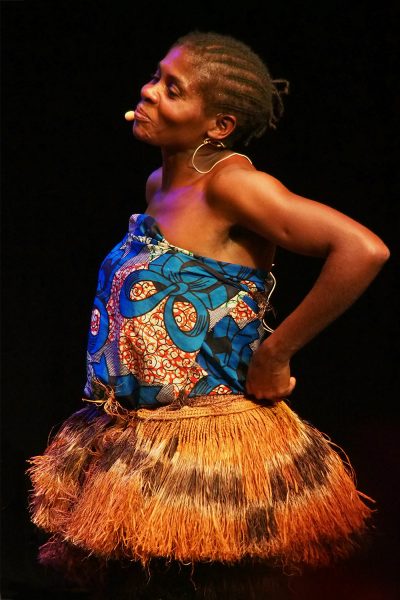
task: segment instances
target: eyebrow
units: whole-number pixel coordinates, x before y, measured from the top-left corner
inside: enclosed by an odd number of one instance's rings
[[[187,87],[187,83],[185,83],[185,81],[181,79],[177,76],[173,74],[167,72],[167,76],[173,80],[178,86],[184,89],[188,88]],[[164,67],[162,62],[158,62],[157,69],[161,72],[165,71],[165,67]]]

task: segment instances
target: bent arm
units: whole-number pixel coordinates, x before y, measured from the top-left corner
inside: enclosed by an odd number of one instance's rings
[[[374,279],[389,256],[388,249],[381,239],[364,226],[336,210],[318,202],[294,194],[273,177],[261,172],[237,170],[220,174],[212,184],[218,210],[228,210],[233,223],[240,223],[278,246],[299,254],[324,258],[323,266],[317,279],[311,289],[299,305],[279,324],[274,333],[269,336],[254,355],[248,374],[248,392],[259,398],[281,398],[291,393],[296,381],[290,377],[289,362],[293,355],[351,306]],[[237,190],[246,190],[244,195]]]

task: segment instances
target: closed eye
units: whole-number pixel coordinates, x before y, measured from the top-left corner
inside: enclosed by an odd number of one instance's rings
[[[171,80],[166,86],[168,96],[171,98],[175,98],[181,95],[181,93],[179,89],[176,85],[175,80]],[[150,82],[152,83],[156,83],[161,80],[160,74],[157,72],[150,75]]]
[[[167,87],[167,92],[169,97],[174,98],[180,96],[180,92],[176,90],[175,86],[173,85],[171,85]]]

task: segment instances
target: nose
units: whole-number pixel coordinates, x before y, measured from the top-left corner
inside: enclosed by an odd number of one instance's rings
[[[157,84],[152,82],[147,82],[141,89],[141,97],[145,100],[149,102],[157,102],[158,97],[158,93]]]

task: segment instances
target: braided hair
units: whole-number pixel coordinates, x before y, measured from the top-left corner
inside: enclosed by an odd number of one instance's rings
[[[253,138],[261,137],[268,129],[275,129],[284,111],[282,95],[289,92],[289,82],[283,79],[272,79],[267,67],[260,57],[247,45],[231,36],[212,32],[192,31],[176,40],[172,47],[184,46],[190,53],[198,78],[199,91],[202,95],[207,113],[218,111],[231,113],[237,118],[237,126],[227,141],[229,145],[240,140],[246,147]]]

